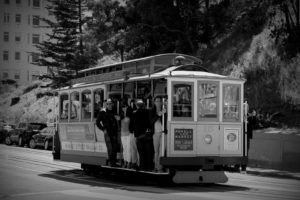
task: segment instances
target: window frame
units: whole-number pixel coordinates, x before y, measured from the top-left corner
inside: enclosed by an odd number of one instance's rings
[[[15,35],[15,42],[20,43],[21,41],[21,33],[20,32],[16,32]],[[18,37],[19,39],[20,40],[17,39]]]
[[[194,107],[195,109],[194,97],[195,93],[194,95],[195,83],[192,81],[172,81],[171,84],[171,95],[170,99],[171,103],[171,120],[174,121],[194,121]],[[191,87],[191,117],[180,117],[174,116],[173,112],[174,110],[173,105],[174,107],[174,102],[173,98],[175,94],[174,87],[176,85],[186,85]]]
[[[96,119],[97,118],[97,114],[101,111],[100,107],[98,112],[95,115],[97,107],[95,99],[95,94],[99,91],[101,91],[100,94],[101,92],[100,96],[100,100],[102,105],[101,106],[102,109],[104,105],[105,96],[105,92],[103,88],[97,88],[93,90],[92,93],[92,102],[93,106],[92,113],[92,119]]]
[[[21,24],[22,20],[21,17],[22,19],[21,14],[16,14],[15,17],[15,23],[17,24]]]
[[[69,110],[69,120],[74,122],[75,121],[79,121],[81,118],[81,96],[79,91],[75,90],[75,91],[70,92],[69,108],[70,112]],[[72,118],[71,113],[72,115],[71,111],[72,113],[72,107],[71,107],[73,104],[72,95],[74,94],[76,95],[77,94],[79,99],[75,101],[78,101],[79,105],[79,108],[76,108],[76,118]],[[77,105],[75,104],[74,104],[75,106]]]
[[[220,82],[216,81],[206,80],[199,80],[197,83],[197,95],[198,93],[197,100],[197,121],[202,122],[218,122],[220,118],[220,108],[219,104],[220,100]],[[217,97],[216,95],[216,117],[206,117],[200,118],[199,114],[200,112],[200,108],[199,104],[200,96],[199,88],[202,83],[211,84],[215,84],[217,88],[215,89],[217,90],[216,93]]]
[[[3,41],[5,42],[9,42],[9,32],[3,32]]]
[[[16,51],[15,54],[15,60],[17,61],[21,61],[21,52],[20,51]]]
[[[32,25],[38,27],[36,26],[40,26],[40,16],[38,15],[33,15],[32,18]]]
[[[32,44],[39,44],[40,42],[40,34],[32,34]]]
[[[4,79],[8,79],[9,77],[9,72],[5,71],[2,73],[2,78]]]
[[[9,60],[9,51],[5,50],[3,52],[3,60],[4,62],[8,62]]]
[[[39,0],[33,0],[32,2],[32,6],[35,8],[40,8],[41,6],[41,1]],[[37,3],[38,1],[38,5],[34,5]]]
[[[31,62],[33,63],[37,63],[39,59],[40,55],[39,57],[39,53],[32,52],[31,55]]]
[[[86,89],[82,91],[80,95],[81,95],[81,107],[80,105],[81,111],[81,120],[84,121],[91,121],[92,117],[92,98],[93,100],[92,91],[90,89]],[[90,108],[90,115],[89,117],[85,117],[85,112],[83,104],[86,103],[83,100],[84,93],[85,94],[89,94],[90,96],[90,102],[88,103]]]
[[[232,122],[237,123],[241,122],[242,118],[241,117],[242,108],[241,101],[242,96],[241,95],[241,85],[236,83],[223,83],[222,88],[222,94],[223,92],[222,101],[222,118],[223,122]],[[225,87],[227,86],[236,86],[238,89],[239,94],[238,97],[239,98],[238,101],[238,118],[237,120],[231,119],[233,118],[229,119],[225,119],[224,115],[225,113]]]
[[[4,24],[8,24],[10,20],[10,14],[8,13],[4,13],[4,17],[3,21],[4,19]]]
[[[20,72],[15,72],[14,75],[14,79],[16,80],[20,80],[21,76],[20,77]]]
[[[61,93],[59,96],[59,120],[63,122],[65,122],[69,120],[70,112],[69,106],[70,104],[70,98],[68,93],[64,92],[65,93]],[[62,118],[62,115],[65,110],[64,109],[65,105],[63,105],[64,102],[62,100],[62,96],[67,96],[67,99],[63,99],[68,102],[65,103],[68,104],[67,113],[66,112],[67,116],[66,118]]]

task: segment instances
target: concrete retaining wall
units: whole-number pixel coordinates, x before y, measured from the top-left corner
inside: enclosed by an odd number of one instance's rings
[[[249,166],[256,167],[277,169],[281,170],[296,171],[300,171],[300,129],[281,129],[267,128],[269,129],[258,130],[253,132],[253,138],[250,142],[250,146],[248,158],[249,158]]]

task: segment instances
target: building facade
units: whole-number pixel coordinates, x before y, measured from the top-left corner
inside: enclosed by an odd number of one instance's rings
[[[37,79],[39,75],[47,73],[47,67],[38,66],[33,64],[39,58],[39,53],[35,46],[35,44],[47,39],[46,33],[50,33],[52,29],[46,28],[40,18],[48,18],[48,11],[46,8],[47,0],[1,0],[0,5],[0,76],[0,80],[5,80],[9,79],[14,80],[20,85],[29,83]]]

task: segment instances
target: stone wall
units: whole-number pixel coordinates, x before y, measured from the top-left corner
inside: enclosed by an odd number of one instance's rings
[[[269,129],[257,130],[253,132],[253,138],[250,142],[249,157],[249,166],[254,167],[269,168],[282,170],[293,171],[300,171],[300,129],[283,129],[267,128]]]

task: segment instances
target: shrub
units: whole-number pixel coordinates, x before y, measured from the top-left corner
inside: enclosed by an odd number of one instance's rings
[[[35,83],[31,85],[30,85],[24,89],[23,94],[25,94],[33,90],[34,89],[38,88],[39,87],[39,83]]]
[[[16,104],[20,101],[20,97],[15,97],[11,99],[11,103],[10,106],[12,106]]]
[[[53,96],[53,93],[52,93],[48,91],[44,92],[39,92],[36,94],[36,98],[38,99],[43,97],[46,96]]]
[[[12,85],[16,85],[16,81],[11,79],[5,79],[7,80],[2,80],[1,83],[4,84]]]

